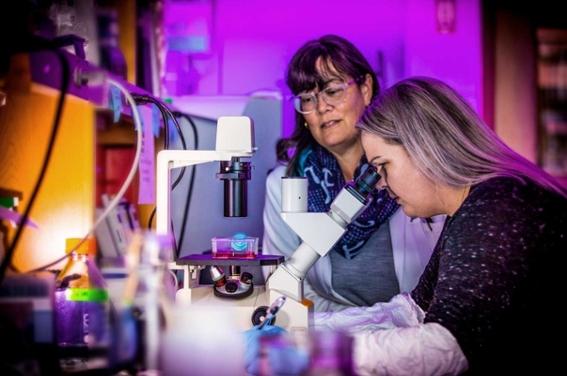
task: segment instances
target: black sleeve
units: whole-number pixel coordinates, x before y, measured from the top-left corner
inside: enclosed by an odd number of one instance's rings
[[[509,179],[499,184],[486,184],[475,189],[449,223],[439,245],[437,279],[426,312],[425,322],[436,322],[447,328],[456,338],[470,362],[505,335],[502,329],[512,322],[517,303],[524,300],[526,281],[528,281],[530,255],[540,241],[541,235],[541,225],[538,218],[540,208],[532,203],[528,194],[523,191],[519,183],[510,183]]]
[[[438,274],[439,260],[440,247],[443,242],[445,232],[448,222],[446,222],[442,232],[429,260],[424,271],[421,276],[417,285],[411,293],[412,299],[426,312],[427,312],[432,301]]]

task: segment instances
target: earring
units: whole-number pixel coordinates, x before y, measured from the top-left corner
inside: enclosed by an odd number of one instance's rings
[[[304,121],[304,124],[305,128],[308,128],[308,125],[306,121]]]

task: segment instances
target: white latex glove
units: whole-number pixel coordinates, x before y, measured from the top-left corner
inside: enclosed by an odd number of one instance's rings
[[[353,307],[337,312],[327,312],[315,313],[314,318],[314,324],[316,329],[321,330],[344,330],[351,333],[360,331],[414,326],[423,323],[424,313],[418,305],[413,301],[408,293],[395,295],[388,303],[377,303],[370,307]]]
[[[371,307],[357,307],[334,313],[315,314],[315,328],[322,330],[345,330],[354,337],[354,359],[356,375],[454,375],[464,372],[468,367],[468,362],[454,336],[444,327],[436,323],[423,323],[425,314],[408,294],[398,294],[388,303],[378,303]]]
[[[468,369],[468,362],[456,340],[447,329],[436,323],[426,323],[413,327],[361,332],[354,334],[354,359],[355,371],[357,375],[410,375],[414,376],[425,375],[429,376],[436,375],[457,375]]]

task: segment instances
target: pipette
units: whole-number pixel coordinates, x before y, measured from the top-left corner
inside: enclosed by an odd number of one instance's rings
[[[282,295],[282,296],[278,297],[271,305],[268,310],[267,314],[265,317],[264,321],[258,325],[257,329],[260,330],[268,323],[272,321],[285,302],[286,301],[286,297]]]

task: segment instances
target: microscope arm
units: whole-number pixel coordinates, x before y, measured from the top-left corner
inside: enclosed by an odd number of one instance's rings
[[[267,281],[268,289],[285,295],[299,302],[303,301],[303,278],[319,258],[327,254],[346,231],[346,227],[361,213],[365,206],[365,202],[362,202],[351,194],[349,190],[343,189],[336,198],[331,205],[331,210],[327,213],[287,212],[281,214],[284,220],[302,240],[301,244],[284,264],[280,265]]]
[[[176,168],[216,161],[229,161],[234,157],[251,157],[253,152],[242,151],[204,150],[163,150],[158,153],[157,162],[156,185],[156,232],[159,234],[169,234],[168,224],[170,216],[170,185],[171,169]]]
[[[227,116],[218,118],[215,150],[163,150],[158,153],[156,179],[156,233],[161,234],[168,234],[170,217],[170,181],[171,169],[214,161],[229,161],[233,158],[250,158],[254,151],[254,141],[253,125],[250,118],[242,116]]]

